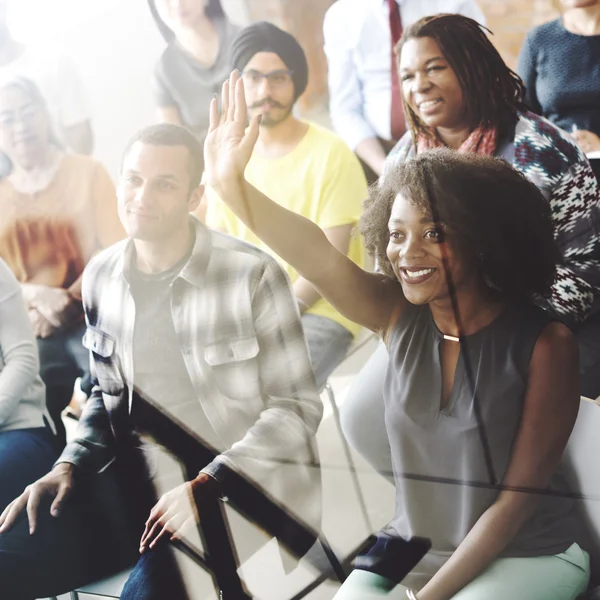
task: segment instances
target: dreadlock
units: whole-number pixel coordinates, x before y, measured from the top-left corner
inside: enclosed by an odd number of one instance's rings
[[[463,112],[467,117],[471,130],[480,125],[487,128],[495,128],[500,136],[507,134],[517,121],[517,111],[524,109],[525,86],[519,76],[507,66],[485,32],[493,33],[471,18],[456,14],[440,14],[423,18],[406,28],[395,49],[398,61],[404,44],[411,39],[429,37],[436,41],[444,57],[456,74],[464,96]],[[435,135],[419,118],[403,98],[403,103],[408,127],[414,140],[421,134],[431,138]]]

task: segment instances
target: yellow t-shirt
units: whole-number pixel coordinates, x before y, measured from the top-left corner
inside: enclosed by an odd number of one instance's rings
[[[368,193],[366,180],[360,162],[342,139],[332,132],[310,122],[309,127],[301,142],[287,155],[275,159],[252,156],[245,173],[247,181],[270,198],[286,208],[311,220],[323,229],[358,223],[362,205]],[[272,251],[239,220],[228,207],[209,190],[207,196],[208,201],[206,224],[255,245],[273,255]],[[361,327],[339,314],[328,302],[321,298],[306,312],[328,318],[340,324],[355,335]],[[354,233],[350,242],[348,257],[361,267],[364,263],[364,248],[359,235]],[[294,269],[277,257],[293,283],[299,276]]]

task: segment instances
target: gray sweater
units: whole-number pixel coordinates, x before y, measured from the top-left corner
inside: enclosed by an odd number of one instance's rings
[[[32,330],[19,283],[4,261],[0,259],[0,432],[18,429],[44,427],[44,416],[50,422],[46,412],[45,401],[45,387],[39,375],[39,361],[36,341]]]

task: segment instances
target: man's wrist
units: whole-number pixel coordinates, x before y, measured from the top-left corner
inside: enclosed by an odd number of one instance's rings
[[[68,473],[72,476],[74,476],[76,472],[76,467],[73,463],[67,462],[58,462],[53,466],[52,471],[59,472],[66,474]]]

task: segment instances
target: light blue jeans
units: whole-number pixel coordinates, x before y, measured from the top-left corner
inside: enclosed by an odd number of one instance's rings
[[[589,555],[580,548],[578,544],[573,544],[563,553],[556,555],[527,558],[505,558],[494,561],[488,569],[453,596],[451,600],[574,600],[586,591],[589,582],[590,572]],[[395,586],[387,579],[367,571],[354,570],[335,596],[333,600],[374,600],[385,597],[391,600],[406,600],[406,589],[402,586]]]
[[[330,375],[344,359],[353,340],[353,335],[343,326],[328,318],[311,314],[304,314],[301,319],[319,392],[323,390]]]

